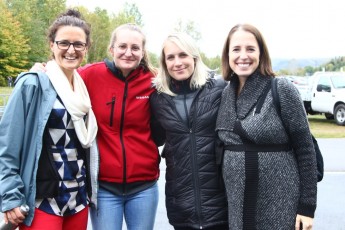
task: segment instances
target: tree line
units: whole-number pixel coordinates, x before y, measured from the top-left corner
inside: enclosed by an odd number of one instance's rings
[[[55,18],[60,14],[66,10],[66,0],[0,0],[0,86],[6,86],[8,77],[15,78],[21,71],[26,71],[36,62],[46,62],[50,55],[50,51],[47,39],[47,30]],[[85,20],[90,24],[92,29],[91,38],[92,44],[88,52],[86,59],[83,64],[101,61],[109,55],[107,50],[111,32],[118,26],[124,23],[135,23],[144,28],[144,23],[140,12],[136,4],[125,3],[121,10],[116,14],[108,12],[107,9],[95,8],[93,12],[82,6],[77,7],[84,17]],[[195,29],[193,21],[185,23],[180,20],[176,22],[176,30],[183,30],[192,36],[197,40],[201,38],[200,33]],[[208,58],[204,54],[205,61],[212,69],[216,69],[220,64],[220,57]],[[158,58],[157,54],[149,52],[151,62],[154,66],[158,67]]]
[[[66,0],[0,0],[0,86],[6,86],[8,77],[15,78],[21,71],[26,71],[36,62],[46,62],[51,54],[47,40],[47,30],[57,16],[66,10]],[[121,10],[116,14],[108,12],[106,9],[96,8],[92,11],[82,6],[77,7],[84,17],[86,21],[90,23],[92,29],[91,38],[92,44],[88,52],[86,59],[83,64],[101,61],[109,55],[107,48],[109,41],[111,32],[118,26],[124,23],[135,23],[139,25],[143,28],[145,27],[140,11],[136,4],[125,3]],[[201,39],[201,34],[195,27],[192,21],[185,22],[178,18],[174,30],[186,32],[197,41]],[[212,57],[207,57],[205,53],[201,52],[202,57],[206,65],[220,73],[220,56]],[[330,61],[326,66],[327,70],[334,69],[345,66],[345,62],[344,57]],[[149,56],[151,61],[154,66],[158,67],[158,55],[149,51]],[[320,71],[314,67],[307,67],[298,71],[303,74]],[[286,70],[284,73],[297,70]]]
[[[339,57],[335,57],[323,64],[315,65],[314,66],[308,65],[302,68],[298,68],[294,67],[293,61],[294,62],[297,60],[291,60],[291,66],[288,68],[279,70],[277,73],[279,75],[287,75],[306,76],[310,76],[314,74],[315,72],[324,71],[340,71],[344,72],[345,70],[345,56],[341,56]]]

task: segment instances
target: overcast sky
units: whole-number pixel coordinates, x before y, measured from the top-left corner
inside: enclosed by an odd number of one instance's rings
[[[127,2],[136,4],[143,17],[144,28],[147,38],[147,48],[152,52],[159,54],[163,40],[173,29],[179,18],[184,22],[193,21],[202,37],[198,44],[201,50],[210,58],[221,54],[222,48],[227,35],[232,26],[238,23],[249,23],[254,25],[262,32],[267,44],[272,58],[331,58],[345,55],[345,9],[341,0],[226,0],[128,0]],[[112,12],[116,13],[122,8],[126,0],[67,0],[67,6],[85,5],[91,12],[97,6]]]

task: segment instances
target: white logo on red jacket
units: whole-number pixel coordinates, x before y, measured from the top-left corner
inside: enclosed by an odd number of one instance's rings
[[[143,99],[149,99],[149,96],[136,96],[136,99],[142,100]]]

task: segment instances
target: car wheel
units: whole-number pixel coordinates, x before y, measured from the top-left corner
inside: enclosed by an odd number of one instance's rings
[[[345,104],[338,104],[340,105],[336,106],[334,116],[335,120],[338,125],[340,125],[344,126],[345,124]]]

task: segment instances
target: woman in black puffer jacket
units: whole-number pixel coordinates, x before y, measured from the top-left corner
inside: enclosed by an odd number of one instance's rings
[[[162,156],[166,158],[166,205],[169,222],[176,230],[199,229],[209,230],[213,229],[222,230],[228,229],[227,214],[227,202],[220,172],[217,168],[214,151],[216,136],[215,127],[221,94],[226,84],[223,80],[214,78],[202,61],[198,50],[192,39],[183,33],[175,33],[168,36],[163,45],[160,62],[161,66],[159,72],[153,82],[157,92],[151,95],[151,106],[153,114],[164,132],[166,140]]]

